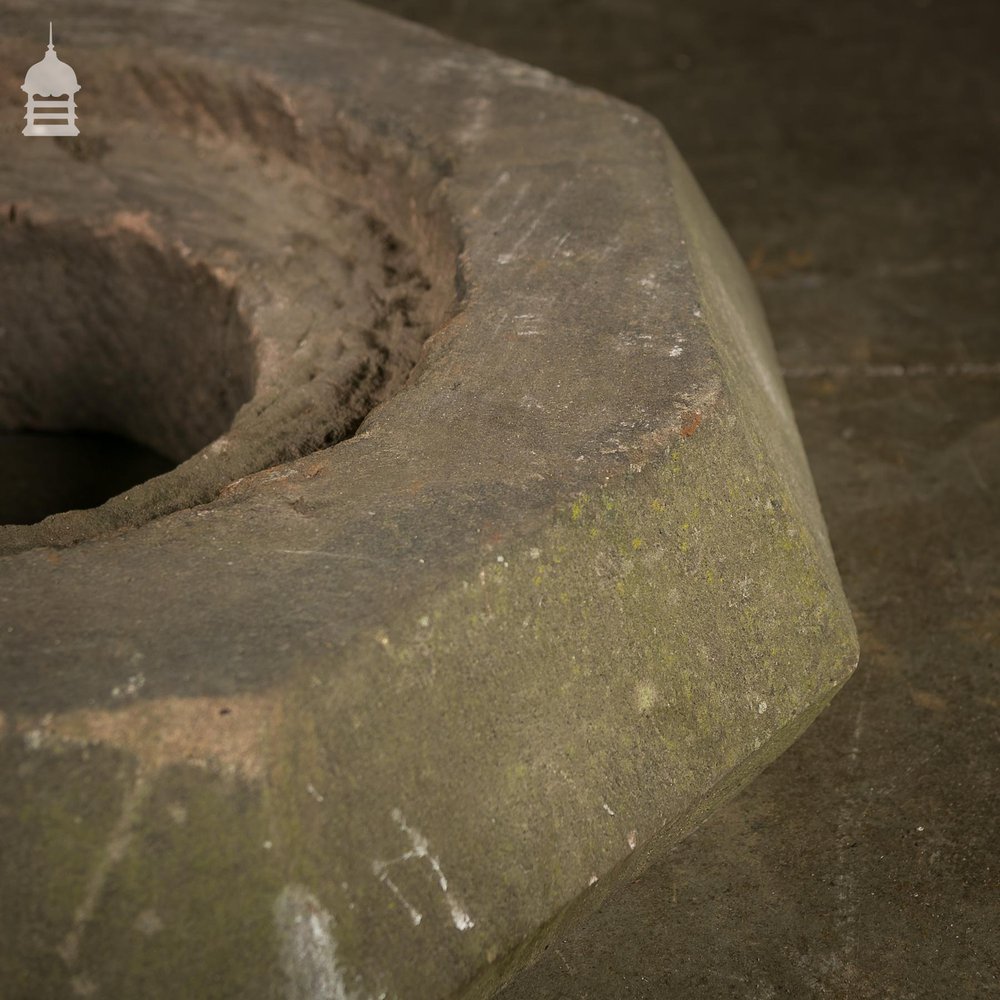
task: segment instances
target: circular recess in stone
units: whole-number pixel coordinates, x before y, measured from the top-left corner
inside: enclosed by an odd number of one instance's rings
[[[278,92],[260,75],[195,59],[109,50],[88,71],[88,126],[78,139],[19,144],[17,163],[0,164],[0,190],[10,195],[0,206],[0,295],[5,306],[0,367],[0,431],[106,431],[151,450],[174,466],[88,510],[63,510],[36,524],[10,524],[0,508],[0,553],[76,542],[146,523],[164,514],[210,502],[233,481],[333,445],[351,436],[368,413],[403,386],[428,336],[455,312],[461,242],[441,190],[448,170],[406,137],[348,114],[333,117],[322,130],[302,131],[301,119],[317,96],[306,90]],[[0,54],[15,64],[28,55],[12,42],[0,42]]]
[[[137,461],[132,474],[160,474],[195,454],[229,428],[237,411],[254,393],[256,363],[248,326],[235,307],[235,294],[202,264],[190,264],[174,248],[159,248],[128,230],[99,234],[78,222],[24,223],[0,227],[0,297],[4,304],[0,382],[0,432],[49,432],[4,441],[5,477],[31,492],[24,479],[47,480],[55,496],[49,504],[39,497],[39,508],[53,507],[64,490],[67,503],[107,500],[100,485],[135,485],[120,478],[130,441],[167,461]],[[53,431],[66,434],[62,441],[52,440]],[[73,432],[98,432],[80,437]]]

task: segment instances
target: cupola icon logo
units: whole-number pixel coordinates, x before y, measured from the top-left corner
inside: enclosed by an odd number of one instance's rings
[[[81,88],[74,71],[71,66],[58,59],[52,40],[52,25],[50,21],[49,30],[49,43],[44,58],[30,67],[21,88],[28,96],[26,107],[26,124],[22,134],[29,136],[75,136],[80,134],[76,124],[75,95]]]

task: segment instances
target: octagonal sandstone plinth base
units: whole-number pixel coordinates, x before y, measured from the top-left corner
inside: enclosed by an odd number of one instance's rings
[[[486,998],[567,926],[616,890],[792,741],[852,672],[857,640],[763,317],[743,266],[660,124],[634,107],[349,3],[88,3],[55,23],[59,54],[78,74],[78,139],[23,138],[21,76],[45,43],[35,5],[16,0],[1,11],[4,155],[0,161],[1,429],[116,430],[164,453],[177,467],[96,509],[0,529],[0,977],[4,998]]]

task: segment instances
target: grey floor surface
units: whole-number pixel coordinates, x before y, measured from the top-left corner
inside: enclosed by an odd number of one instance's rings
[[[1000,570],[1000,294],[1000,4],[962,0],[827,0],[744,3],[720,0],[493,0],[380,0],[382,8],[623,97],[653,111],[669,129],[751,268],[768,312],[862,642],[862,660],[855,677],[805,737],[732,802],[507,993],[508,998],[893,998],[913,1000],[1000,996]]]

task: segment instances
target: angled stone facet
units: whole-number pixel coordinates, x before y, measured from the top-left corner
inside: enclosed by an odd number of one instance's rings
[[[145,5],[139,21],[108,0],[73,24],[73,52],[87,53],[88,145],[12,141],[0,173],[0,251],[5,299],[30,328],[0,365],[0,417],[6,426],[67,426],[74,404],[126,433],[177,443],[178,468],[96,509],[0,530],[0,980],[26,996],[66,991],[112,997],[489,997],[557,933],[624,884],[790,743],[848,677],[858,658],[855,634],[764,319],[743,265],[661,125],[632,106],[356,5],[311,1],[277,13],[263,4]],[[70,261],[44,272],[53,306],[42,324],[20,299],[38,278],[22,261],[63,232],[120,264],[155,257],[182,286],[209,280],[229,289],[243,340],[220,341],[210,358],[233,358],[249,397],[221,436],[198,438],[216,399],[184,323],[152,345],[133,327],[113,330],[91,351],[99,316],[57,309]],[[34,14],[0,13],[5,65],[21,66],[35,42]],[[152,376],[101,393],[117,363]],[[162,352],[158,366],[142,367],[142,350]],[[7,102],[8,133],[20,110]]]

